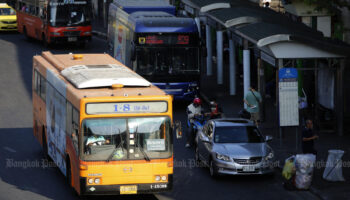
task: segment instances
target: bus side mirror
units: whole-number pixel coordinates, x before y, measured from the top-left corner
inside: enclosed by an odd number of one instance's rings
[[[183,138],[182,137],[181,122],[182,121],[178,121],[178,120],[174,122],[174,130],[176,134],[176,138],[179,139]]]

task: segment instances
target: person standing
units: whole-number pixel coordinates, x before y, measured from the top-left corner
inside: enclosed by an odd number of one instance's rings
[[[254,86],[251,86],[249,90],[245,96],[244,101],[244,102],[247,106],[246,110],[250,113],[251,117],[250,116],[250,120],[254,121],[255,125],[258,126],[258,123],[260,119],[259,108],[260,103],[262,102],[262,98],[260,93],[257,91],[256,91]]]
[[[311,153],[316,155],[317,153],[317,152],[314,147],[314,140],[318,138],[318,137],[315,133],[313,128],[313,124],[312,120],[308,119],[307,121],[306,119],[306,125],[302,132],[302,150],[304,154]]]

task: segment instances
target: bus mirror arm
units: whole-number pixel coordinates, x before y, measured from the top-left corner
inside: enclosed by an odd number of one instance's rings
[[[177,139],[181,139],[182,137],[181,122],[182,121],[176,120],[174,123],[174,129],[176,136]]]

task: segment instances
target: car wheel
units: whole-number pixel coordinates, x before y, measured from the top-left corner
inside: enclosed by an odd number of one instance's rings
[[[210,160],[209,167],[211,177],[216,178],[218,175],[215,165],[212,160]]]

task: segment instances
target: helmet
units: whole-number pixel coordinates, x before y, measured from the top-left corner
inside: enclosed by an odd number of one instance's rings
[[[202,102],[200,98],[194,98],[193,103],[199,105],[201,105]]]

